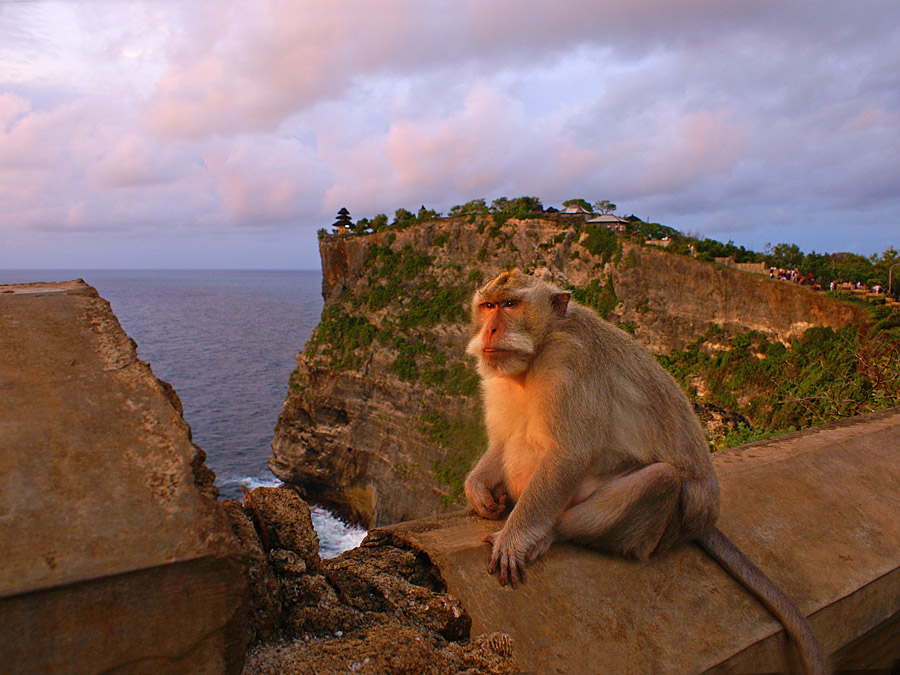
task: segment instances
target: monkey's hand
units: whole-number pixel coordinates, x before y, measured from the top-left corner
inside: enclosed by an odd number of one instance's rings
[[[528,542],[508,532],[508,527],[504,526],[501,530],[483,537],[482,541],[492,544],[492,556],[487,570],[489,574],[493,574],[499,570],[499,577],[500,585],[505,586],[508,582],[515,588],[525,581],[525,571],[526,565],[534,561],[548,549],[553,540],[553,533],[548,534],[535,543]]]
[[[508,502],[508,495],[503,487],[499,486],[492,491],[485,484],[467,479],[465,486],[465,491],[467,498],[473,509],[479,516],[493,520],[499,520],[505,512]]]

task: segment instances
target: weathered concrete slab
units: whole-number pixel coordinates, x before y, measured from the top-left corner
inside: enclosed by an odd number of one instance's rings
[[[490,548],[479,539],[499,526],[463,513],[395,525],[384,529],[427,553],[472,617],[472,632],[504,631],[512,635],[521,668],[538,673],[596,673],[788,672],[799,667],[780,625],[761,605],[695,546],[683,546],[647,563],[620,560],[572,545],[557,545],[531,569],[526,584],[517,590],[502,587],[485,572]],[[722,482],[723,510],[719,525],[808,615],[836,671],[888,670],[900,660],[900,411],[894,409],[718,453],[714,460]]]
[[[197,489],[203,479],[202,452],[191,443],[188,428],[163,386],[141,360],[109,307],[89,285],[79,282],[0,287],[0,607],[0,669],[4,672],[78,673],[107,672],[236,672],[241,668],[246,577],[239,549],[230,528],[214,499]]]

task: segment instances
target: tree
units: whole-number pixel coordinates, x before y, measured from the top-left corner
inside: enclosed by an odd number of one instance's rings
[[[802,252],[796,244],[779,243],[773,247],[770,255],[768,256],[770,264],[774,266],[789,269],[798,268],[803,261],[804,256]]]
[[[451,217],[459,217],[469,215],[487,215],[490,211],[484,198],[480,198],[468,202],[462,205],[457,205],[451,208],[448,214]]]
[[[524,217],[530,214],[543,212],[543,206],[540,198],[532,196],[522,196],[509,201],[509,208],[519,217]]]
[[[603,214],[612,214],[616,211],[617,205],[607,200],[602,200],[594,203],[594,208],[598,213]]]
[[[395,212],[393,224],[401,229],[413,224],[416,222],[416,216],[412,213],[404,208],[400,207]]]
[[[540,198],[529,196],[524,196],[511,199],[504,197],[500,197],[492,201],[491,212],[505,214],[521,218],[524,218],[533,213],[543,213],[543,208]]]
[[[380,213],[373,217],[370,226],[373,232],[378,232],[383,230],[388,227],[388,219],[386,214]]]
[[[417,222],[422,223],[432,220],[437,219],[440,215],[439,213],[433,210],[427,209],[423,204],[419,210],[417,216]]]

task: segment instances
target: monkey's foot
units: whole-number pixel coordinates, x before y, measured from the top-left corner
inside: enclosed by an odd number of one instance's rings
[[[488,568],[488,573],[493,574],[499,570],[499,580],[502,587],[510,583],[513,588],[517,588],[519,583],[525,583],[525,568],[549,549],[555,537],[552,531],[531,545],[523,544],[508,534],[506,527],[484,537],[482,541],[492,544],[492,556]]]

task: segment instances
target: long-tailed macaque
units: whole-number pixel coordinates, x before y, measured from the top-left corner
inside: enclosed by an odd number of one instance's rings
[[[555,540],[572,540],[613,554],[641,559],[685,541],[695,541],[751,592],[783,623],[799,650],[804,669],[810,673],[826,673],[824,656],[809,623],[799,609],[714,526],[719,512],[719,487],[704,434],[689,402],[673,378],[634,340],[570,298],[570,294],[516,270],[503,273],[475,292],[472,303],[473,327],[467,353],[476,357],[481,378],[489,443],[486,452],[465,479],[465,493],[474,511],[485,518],[499,519],[511,508],[503,528],[483,539],[493,545],[488,573],[499,572],[500,585],[524,582],[525,567],[545,552]]]

